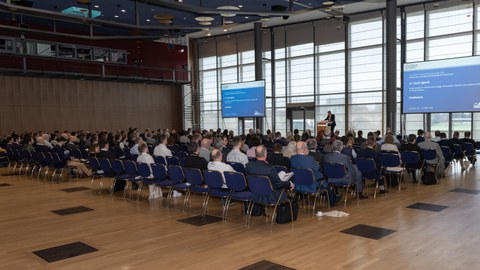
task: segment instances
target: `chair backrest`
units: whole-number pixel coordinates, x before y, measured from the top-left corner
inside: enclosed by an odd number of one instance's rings
[[[293,177],[293,181],[295,184],[302,185],[310,185],[314,183],[315,182],[315,178],[312,170],[310,169],[294,169],[290,170],[294,173]]]
[[[224,172],[225,181],[228,188],[236,192],[245,191],[247,188],[247,183],[244,174],[239,172]]]
[[[287,167],[279,165],[274,165],[275,168],[278,174],[279,173],[282,171],[286,173],[288,173],[288,171]]]
[[[376,164],[374,160],[370,158],[356,158],[355,160],[355,164],[356,164],[360,172],[362,172],[362,176],[364,174],[371,174],[376,172],[377,171]]]
[[[187,153],[187,156],[190,151],[188,147],[188,145],[184,144],[180,144],[179,146],[179,150]]]
[[[444,156],[447,161],[451,160],[452,155],[451,153],[451,149],[447,146],[441,146],[441,149]]]
[[[72,156],[78,159],[82,159],[82,153],[80,149],[77,149],[75,148],[71,150]]]
[[[146,178],[150,177],[152,173],[150,168],[149,164],[145,163],[136,163],[137,167],[138,173],[141,177]]]
[[[415,151],[406,151],[401,153],[401,158],[403,162],[403,163],[408,164],[417,165],[420,160],[419,153]]]
[[[218,171],[208,170],[204,170],[203,172],[205,180],[205,182],[210,188],[217,189],[222,188],[223,184],[223,180],[222,173]]]
[[[473,144],[469,142],[464,142],[464,149],[467,153],[471,153],[475,152],[475,150]]]
[[[185,178],[187,182],[195,186],[202,185],[204,181],[202,173],[200,169],[194,168],[183,168]]]
[[[435,149],[422,149],[422,154],[423,152],[424,158],[425,160],[430,161],[435,160],[437,156],[436,151]]]
[[[130,148],[129,150],[126,146],[123,150],[123,154],[125,157],[125,159],[131,160],[132,158],[130,152]]]
[[[173,166],[169,166],[168,171],[168,173],[170,180],[176,183],[182,183],[185,179],[185,178],[182,167],[178,166],[179,165],[175,165]]]
[[[53,159],[52,157],[52,153],[48,152],[43,152],[43,153],[45,160],[46,163],[49,164],[51,163]]]
[[[179,146],[175,144],[176,145],[169,145],[166,147],[172,151],[172,152],[176,152],[179,151]]]
[[[138,176],[138,170],[135,162],[134,162],[130,160],[124,160],[123,163],[125,170],[126,173],[131,176],[134,177]]]
[[[235,162],[225,162],[228,164],[233,168],[236,172],[245,173],[245,168],[243,164]]]
[[[131,154],[130,156],[130,160],[136,162],[139,155],[135,154]]]
[[[99,162],[101,170],[105,172],[103,173],[107,173],[111,171],[112,169],[112,167],[110,161],[107,159],[99,159]]]
[[[247,180],[250,191],[255,195],[269,195],[273,193],[274,191],[270,180],[267,176],[253,175],[247,175]]]
[[[328,178],[337,179],[341,179],[347,176],[345,165],[340,163],[326,162],[324,164],[324,173],[328,180]]]
[[[168,165],[167,164],[165,157],[161,156],[155,156],[154,159],[155,163],[164,165]]]
[[[117,159],[116,160],[112,160],[110,161],[112,168],[113,172],[117,175],[121,175],[124,171],[124,167],[122,161]]]
[[[171,166],[172,165],[180,165],[179,159],[177,157],[173,156],[171,157],[166,157],[166,159],[167,165]]]
[[[92,157],[90,157],[89,160],[89,164],[92,169],[96,171],[96,170],[100,170],[100,166],[98,158]]]
[[[125,158],[125,155],[123,150],[119,147],[114,147],[113,149],[115,154],[118,159]]]
[[[82,159],[88,159],[89,158],[89,154],[86,150],[82,149],[81,151],[80,149],[81,153]]]
[[[155,179],[159,180],[163,180],[167,178],[167,170],[165,165],[161,164],[157,164],[153,163],[155,164],[150,164],[150,167],[152,171],[152,173]]]
[[[454,144],[454,151],[456,155],[461,154],[463,154],[463,150],[461,145],[459,144]]]
[[[400,156],[396,153],[390,153],[392,152],[386,153],[382,152],[380,155],[380,163],[382,167],[397,167],[401,166],[401,161]]]

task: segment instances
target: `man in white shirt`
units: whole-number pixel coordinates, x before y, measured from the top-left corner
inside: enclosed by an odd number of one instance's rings
[[[173,156],[171,150],[167,148],[167,138],[165,135],[161,135],[159,138],[159,140],[160,144],[154,148],[154,156],[172,157]]]
[[[232,140],[233,148],[229,153],[226,159],[227,162],[234,162],[243,164],[245,167],[248,162],[248,158],[247,155],[246,155],[239,150],[243,147],[243,142],[240,137],[236,137]]]
[[[148,146],[145,144],[143,144],[138,147],[140,154],[137,159],[138,164],[139,163],[145,163],[151,165],[149,164],[155,163],[153,158],[148,152]],[[160,187],[154,184],[150,184],[149,187],[149,200],[152,199],[162,198],[162,192]],[[147,178],[149,178],[153,179],[154,178],[152,174]],[[151,172],[151,167],[150,170]]]
[[[228,172],[235,172],[235,170],[229,165],[222,162],[223,157],[222,153],[223,152],[218,149],[213,149],[211,155],[212,159],[213,160],[208,163],[208,169],[213,171],[217,171],[221,172],[223,180],[223,184],[222,188],[227,188],[226,182],[224,177],[223,172],[227,171]]]

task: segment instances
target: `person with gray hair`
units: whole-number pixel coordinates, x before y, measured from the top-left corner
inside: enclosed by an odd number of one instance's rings
[[[363,186],[362,175],[360,171],[358,170],[357,166],[353,164],[349,157],[341,153],[343,148],[343,144],[340,140],[336,140],[332,142],[332,152],[325,155],[325,163],[329,162],[334,163],[339,163],[344,165],[347,172],[347,175],[350,185],[355,184],[359,199],[365,199],[369,197],[363,194]],[[328,179],[329,182],[332,183],[333,179]]]
[[[296,145],[296,155],[294,155],[290,158],[291,168],[296,169],[310,169],[313,173],[316,181],[317,182],[310,186],[303,186],[297,185],[296,191],[307,192],[316,192],[320,182],[324,177],[320,170],[320,166],[313,157],[309,155],[307,144],[303,141],[299,141]]]
[[[433,160],[425,160],[426,163],[437,166],[437,176],[439,176],[443,175],[445,168],[445,159],[442,151],[440,145],[436,142],[431,141],[432,137],[430,132],[425,132],[424,134],[424,138],[425,140],[417,144],[422,149],[434,149],[436,153],[436,158]],[[462,161],[461,163],[462,169],[466,169],[465,168]]]
[[[222,135],[217,135],[214,140],[213,144],[214,148],[219,149],[222,153],[223,159],[224,162],[227,156],[230,151],[231,150],[227,147],[228,143],[228,136]]]
[[[224,184],[223,184],[222,188],[228,188],[226,184],[226,183],[223,172],[227,171],[228,172],[235,172],[234,168],[229,165],[222,162],[223,156],[222,151],[219,151],[221,150],[214,148],[211,153],[211,159],[213,160],[208,163],[208,170],[217,171],[221,173],[223,181]]]
[[[324,156],[321,152],[317,152],[318,143],[315,138],[314,140],[312,137],[312,139],[308,139],[306,143],[309,151],[308,154],[311,156],[319,163],[320,167],[320,171],[324,172],[323,171]]]

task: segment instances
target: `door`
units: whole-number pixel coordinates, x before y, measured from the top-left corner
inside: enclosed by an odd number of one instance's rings
[[[300,107],[296,108],[287,108],[287,130],[292,132],[296,129],[298,129],[300,135],[306,130],[308,129],[312,131],[312,134],[315,134],[315,115],[313,107]]]

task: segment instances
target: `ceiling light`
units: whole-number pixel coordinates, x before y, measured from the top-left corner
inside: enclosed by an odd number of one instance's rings
[[[224,20],[224,24],[233,24],[234,22],[235,21],[228,20]]]
[[[199,24],[205,26],[211,25],[212,23],[213,22],[205,21],[200,21]]]
[[[271,19],[267,17],[263,17],[259,20],[262,22],[265,22],[270,20]]]
[[[199,22],[210,22],[214,20],[214,18],[213,17],[205,16],[198,16],[200,17],[196,17],[195,20]]]
[[[94,5],[94,8],[99,8],[101,6],[97,5]]]
[[[238,8],[243,8],[243,5],[238,5]]]
[[[217,10],[226,10],[231,11],[240,10],[240,8],[236,6],[221,6],[217,7]],[[233,13],[221,13],[223,14],[219,14],[223,17],[233,17],[237,15]]]
[[[114,15],[115,18],[119,18],[119,16],[118,15]]]
[[[206,36],[211,36],[211,33],[209,32],[204,35]]]
[[[121,12],[124,13],[127,11],[124,9],[122,9]]]
[[[247,16],[243,17],[246,19],[249,19],[249,17]]]
[[[146,19],[147,23],[148,22],[152,21],[150,19]]]
[[[161,19],[156,21],[158,21],[158,23],[166,25],[174,23],[172,22],[174,21],[167,19]]]
[[[334,1],[325,1],[324,0],[323,5],[333,5],[334,3]]]

